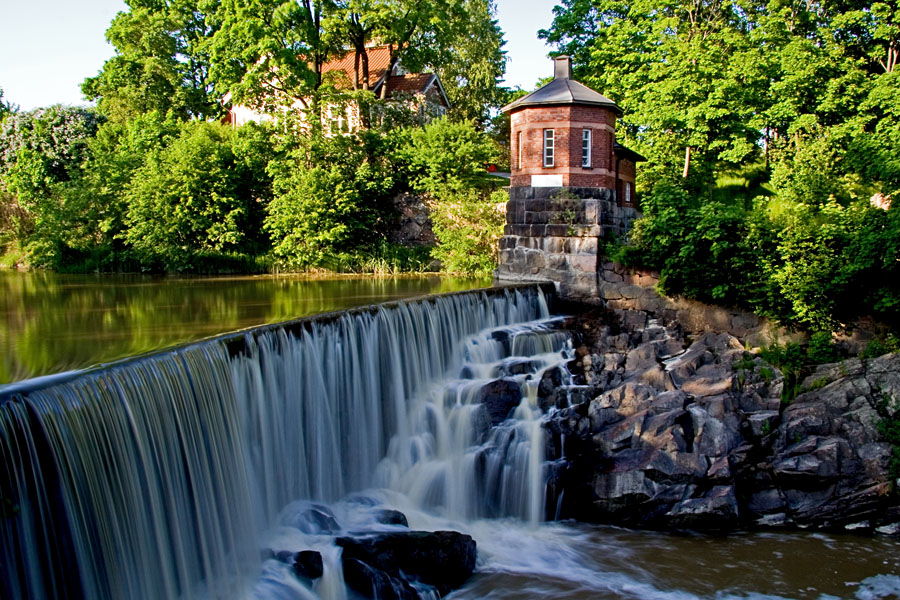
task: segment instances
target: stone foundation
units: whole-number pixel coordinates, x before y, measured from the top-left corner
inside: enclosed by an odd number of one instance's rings
[[[556,281],[561,295],[571,298],[595,298],[599,292],[598,269],[599,243],[603,237],[624,236],[631,224],[640,215],[634,208],[617,206],[612,190],[601,188],[559,188],[511,187],[507,210],[507,224],[500,242],[500,259],[496,277],[502,281]]]

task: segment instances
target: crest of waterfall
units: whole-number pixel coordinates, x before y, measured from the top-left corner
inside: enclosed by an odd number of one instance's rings
[[[258,534],[276,521],[282,509],[296,499],[334,501],[352,492],[379,485],[400,491],[423,506],[466,517],[513,515],[536,521],[543,517],[543,445],[535,392],[542,371],[566,359],[571,346],[564,335],[549,328],[547,302],[538,286],[431,297],[256,329],[52,381],[0,390],[0,591],[8,598],[240,598],[259,571]],[[478,392],[486,382],[501,376],[519,384],[523,398],[509,419],[492,428]]]

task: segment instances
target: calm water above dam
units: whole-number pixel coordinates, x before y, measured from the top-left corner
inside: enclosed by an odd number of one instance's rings
[[[294,276],[198,277],[156,277],[136,275],[75,276],[41,272],[23,273],[0,270],[0,384],[84,367],[244,328],[318,313],[428,294],[463,290],[490,285],[490,279],[465,279],[430,276],[315,279]]]

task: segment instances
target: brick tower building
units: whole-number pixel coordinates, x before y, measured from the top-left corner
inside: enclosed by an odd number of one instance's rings
[[[550,280],[559,282],[562,293],[573,296],[594,296],[597,290],[598,238],[611,235],[623,236],[638,214],[634,207],[635,163],[645,160],[640,155],[617,143],[615,139],[616,118],[623,113],[613,101],[572,79],[571,61],[566,55],[554,59],[554,79],[546,85],[503,108],[511,118],[511,181],[506,226],[500,248],[500,265],[496,274],[499,280]]]

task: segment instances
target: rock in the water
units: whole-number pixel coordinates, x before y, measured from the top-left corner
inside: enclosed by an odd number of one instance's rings
[[[342,559],[345,565],[350,561],[358,561],[372,569],[382,572],[393,578],[420,582],[435,588],[443,595],[460,586],[470,577],[475,568],[476,544],[471,536],[451,531],[426,532],[422,531],[375,533],[360,538],[342,537],[336,539],[336,543],[343,548]],[[355,564],[354,569],[361,570]]]
[[[339,532],[341,528],[333,513],[328,507],[321,505],[313,505],[308,508],[285,523],[298,529],[307,534],[333,534]]]
[[[407,518],[402,512],[391,509],[380,509],[375,514],[375,520],[379,523],[389,525],[399,525],[405,527],[409,526]]]
[[[302,578],[311,581],[322,577],[324,570],[323,560],[320,553],[312,550],[304,550],[296,553],[293,558],[293,568],[295,573]]]
[[[398,577],[393,577],[383,570],[375,568],[360,560],[352,558],[344,557],[342,561],[342,567],[344,578],[347,586],[363,598],[375,600],[419,600],[420,597],[414,588],[406,581]]]
[[[509,416],[510,412],[518,406],[522,397],[520,386],[517,382],[507,379],[498,379],[483,386],[478,395],[478,401],[484,405],[490,417],[492,425],[496,425],[503,421]]]

